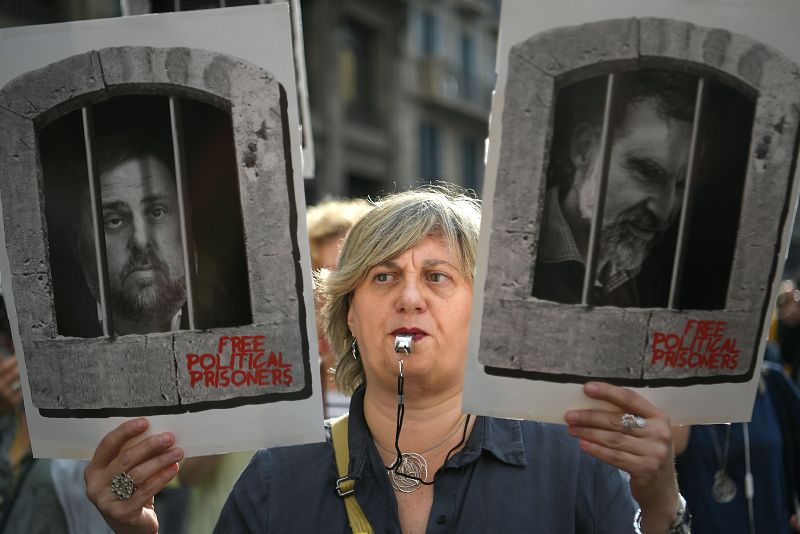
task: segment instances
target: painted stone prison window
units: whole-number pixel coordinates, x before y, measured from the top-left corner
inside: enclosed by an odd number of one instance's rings
[[[764,323],[771,305],[770,292],[794,187],[800,102],[800,68],[781,53],[745,35],[663,18],[628,18],[549,29],[514,44],[509,51],[494,188],[479,358],[485,373],[514,378],[581,383],[595,378],[633,386],[664,386],[748,381],[757,365]]]
[[[305,398],[311,394],[309,347],[290,140],[287,97],[283,86],[268,72],[239,58],[200,49],[127,46],[101,49],[70,57],[19,76],[0,89],[0,198],[14,301],[33,404],[44,417],[99,417],[168,414]]]

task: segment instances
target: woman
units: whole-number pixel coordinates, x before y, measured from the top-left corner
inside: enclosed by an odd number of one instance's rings
[[[588,396],[611,403],[615,409],[570,411],[564,416],[569,427],[480,417],[467,417],[460,411],[480,212],[476,200],[444,191],[427,189],[393,195],[380,202],[352,230],[345,243],[337,270],[328,274],[322,287],[326,301],[322,319],[333,349],[338,354],[337,381],[343,392],[353,391],[349,421],[349,476],[356,480],[355,496],[375,532],[575,532],[634,532],[635,498],[641,507],[641,530],[648,534],[683,533],[668,417],[634,392],[605,384],[589,383],[583,388]],[[339,479],[330,442],[260,451],[241,476],[223,510],[217,528],[218,532],[351,532],[343,503],[334,490]],[[88,494],[117,532],[156,532],[157,522],[150,497],[174,475],[182,453],[169,433],[154,435],[130,447],[125,442],[146,431],[145,419],[126,422],[103,439],[86,473]],[[397,449],[423,457],[428,469],[422,485],[385,468],[396,465]],[[112,478],[123,471],[142,484],[129,499],[119,500],[108,490]],[[395,348],[397,335],[412,337],[411,354],[402,354],[404,385],[401,397],[398,393],[399,360]],[[637,425],[623,425],[625,413],[638,414]],[[631,474],[629,483],[617,468]]]

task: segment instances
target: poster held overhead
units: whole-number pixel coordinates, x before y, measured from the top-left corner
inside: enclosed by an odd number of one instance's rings
[[[209,12],[138,17],[6,31],[0,37],[4,42],[0,63],[10,65],[0,93],[1,153],[4,179],[0,189],[6,257],[4,291],[12,307],[34,453],[40,456],[89,456],[100,437],[126,416],[150,415],[152,430],[170,429],[190,455],[321,440],[317,366],[310,364],[314,326],[297,120],[293,65],[287,5]],[[12,50],[50,41],[57,49],[26,55],[28,65],[16,64]],[[209,25],[220,34],[242,36],[237,40],[209,37]],[[269,43],[260,43],[264,27],[271,29]]]
[[[671,1],[638,2],[630,13],[613,19],[623,2],[600,15],[591,8],[567,24],[549,3],[504,2],[487,171],[486,206],[479,259],[464,409],[490,414],[560,421],[566,409],[584,405],[579,385],[596,379],[637,388],[681,423],[748,419],[768,321],[796,200],[795,157],[800,96],[800,49],[779,50],[770,43],[779,40],[755,26],[756,37],[742,30],[674,19]],[[704,19],[688,8],[686,18]],[[716,14],[732,9],[719,3]],[[537,30],[524,23],[536,18]],[[548,27],[548,12],[556,24]]]

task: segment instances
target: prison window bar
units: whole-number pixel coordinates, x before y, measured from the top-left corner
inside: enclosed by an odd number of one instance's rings
[[[684,187],[684,191],[679,219],[677,240],[673,264],[669,295],[667,307],[675,310],[680,293],[685,264],[687,241],[687,234],[691,225],[690,217],[695,195],[693,185],[697,171],[697,156],[701,116],[704,107],[707,90],[707,78],[701,77],[698,82],[694,111],[692,131]]]
[[[100,311],[102,322],[103,335],[107,337],[114,334],[112,311],[109,305],[110,299],[105,237],[105,230],[103,222],[102,196],[94,149],[94,139],[95,141],[93,114],[91,107],[82,107],[82,117],[90,201],[93,227]]]
[[[589,239],[586,255],[585,268],[581,303],[585,305],[593,304],[590,301],[591,293],[596,277],[600,238],[605,204],[609,170],[611,146],[611,118],[614,111],[614,103],[616,79],[616,74],[608,74],[605,98],[602,128],[600,143],[600,165],[601,171],[595,194],[595,207],[592,215]]]
[[[190,243],[193,243],[190,221],[189,207],[187,201],[188,185],[185,178],[186,172],[182,122],[179,98],[170,95],[169,100],[170,118],[174,160],[176,187],[178,199],[182,251],[183,255],[184,275],[186,287],[188,322],[190,330],[195,330],[194,281],[194,271]]]

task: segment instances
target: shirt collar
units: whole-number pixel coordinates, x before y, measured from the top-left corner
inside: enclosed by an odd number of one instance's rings
[[[485,451],[504,463],[524,467],[527,463],[520,421],[478,416],[465,448],[448,461],[449,466],[461,466],[474,462]],[[355,478],[360,478],[367,463],[371,436],[365,420],[363,408],[365,385],[361,384],[353,393],[350,406],[348,436],[350,461],[349,474]]]
[[[350,462],[349,469],[349,476],[356,478],[360,478],[367,461],[368,442],[371,437],[366,421],[363,408],[365,384],[361,384],[352,394],[350,405],[348,429],[348,442]]]
[[[561,209],[560,202],[559,187],[553,187],[548,190],[544,210],[541,242],[539,252],[539,261],[546,263],[559,263],[567,261],[576,261],[584,264],[584,258],[576,244],[571,230]]]
[[[466,445],[459,455],[455,456],[451,461],[456,467],[476,461],[483,452],[487,452],[499,460],[510,465],[525,466],[527,463],[520,421],[478,416],[470,436]]]

